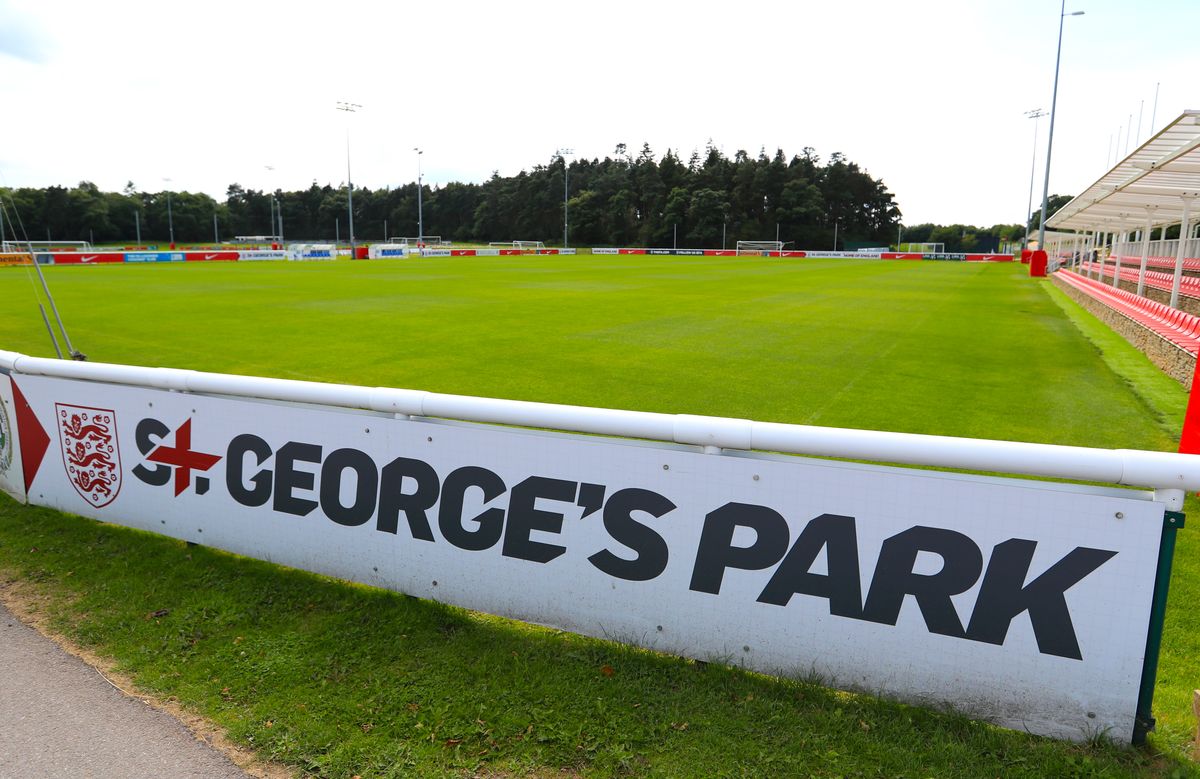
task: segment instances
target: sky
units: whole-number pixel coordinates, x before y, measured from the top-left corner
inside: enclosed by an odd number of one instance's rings
[[[346,182],[349,153],[353,184],[374,189],[415,181],[419,162],[427,185],[483,180],[548,163],[561,147],[590,159],[612,155],[618,143],[688,156],[711,142],[726,153],[783,150],[789,157],[810,146],[824,159],[839,151],[890,187],[907,223],[996,225],[1023,221],[1035,164],[1034,208],[1041,197],[1049,116],[1034,122],[1024,112],[1051,106],[1061,0],[837,0],[825,2],[572,2],[307,2],[144,0],[0,0],[0,185],[41,187],[91,181],[103,188],[205,192],[223,201],[228,185],[288,190]],[[1200,109],[1198,0],[1068,0],[1064,30],[1050,192],[1077,195],[1129,151],[1186,109]],[[338,100],[361,105],[354,114],[335,110]]]

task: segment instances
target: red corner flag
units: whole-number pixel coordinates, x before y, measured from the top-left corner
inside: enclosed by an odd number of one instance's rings
[[[1200,396],[1200,359],[1198,359],[1196,369],[1194,374],[1185,415],[1179,448],[1179,453],[1200,454]]]

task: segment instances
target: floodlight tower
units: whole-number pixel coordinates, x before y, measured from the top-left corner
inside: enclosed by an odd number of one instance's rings
[[[1037,142],[1037,136],[1038,120],[1048,114],[1041,108],[1025,112],[1025,116],[1034,120],[1034,141],[1031,165],[1031,180],[1027,204],[1026,215],[1024,220],[1026,227],[1023,249],[1028,247],[1032,224],[1032,212],[1031,207],[1034,184],[1037,150],[1036,146]]]
[[[283,239],[282,210],[282,202],[276,198],[274,188],[271,193],[270,205],[271,207],[270,228],[270,233],[282,243]],[[274,184],[274,175],[275,168],[271,165],[264,165],[265,169],[270,173],[268,175]]]
[[[1048,139],[1047,161],[1045,172],[1043,197],[1039,229],[1038,249],[1043,251],[1045,230],[1045,224],[1047,220],[1048,198],[1048,191],[1052,150],[1054,125],[1056,117],[1056,109],[1057,91],[1061,58],[1061,49],[1064,23],[1066,16],[1079,16],[1084,15],[1085,11],[1078,11],[1069,13],[1065,12],[1065,0],[1062,0],[1060,11],[1060,26],[1056,58],[1056,63]]]
[[[352,201],[353,189],[351,176],[349,124],[347,121],[346,134],[348,201],[349,238],[351,250],[351,256],[353,257],[355,246],[353,223],[353,205]],[[354,113],[361,109],[362,105],[345,101],[337,101],[336,109],[349,113]]]
[[[556,150],[556,155],[562,160],[564,169],[564,228],[563,249],[568,248],[568,233],[569,227],[568,210],[569,188],[569,169],[566,156],[571,155],[575,155],[573,149],[567,148]]]
[[[171,192],[169,187],[167,190],[167,201],[168,219],[170,244],[173,246],[175,242],[173,228],[173,222],[171,202]],[[163,177],[163,181],[169,184],[173,181],[168,177]]]
[[[422,160],[423,150],[415,146],[413,150],[417,153],[418,167],[418,248],[423,244],[423,187]]]

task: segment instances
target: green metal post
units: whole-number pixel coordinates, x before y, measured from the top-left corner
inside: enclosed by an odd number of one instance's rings
[[[1152,706],[1170,582],[1177,531],[1185,525],[1184,513],[1167,511],[1164,518],[1143,669],[1135,718],[1133,744],[1145,744],[1147,734],[1155,729],[1155,721],[1152,715]]]

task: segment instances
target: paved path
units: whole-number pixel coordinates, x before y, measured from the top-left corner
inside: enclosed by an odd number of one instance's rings
[[[7,609],[0,605],[0,779],[30,779],[70,777],[81,779],[144,779],[149,777],[179,779],[243,779],[246,775],[220,753],[197,740],[178,720],[116,690],[91,668],[15,618]]]

